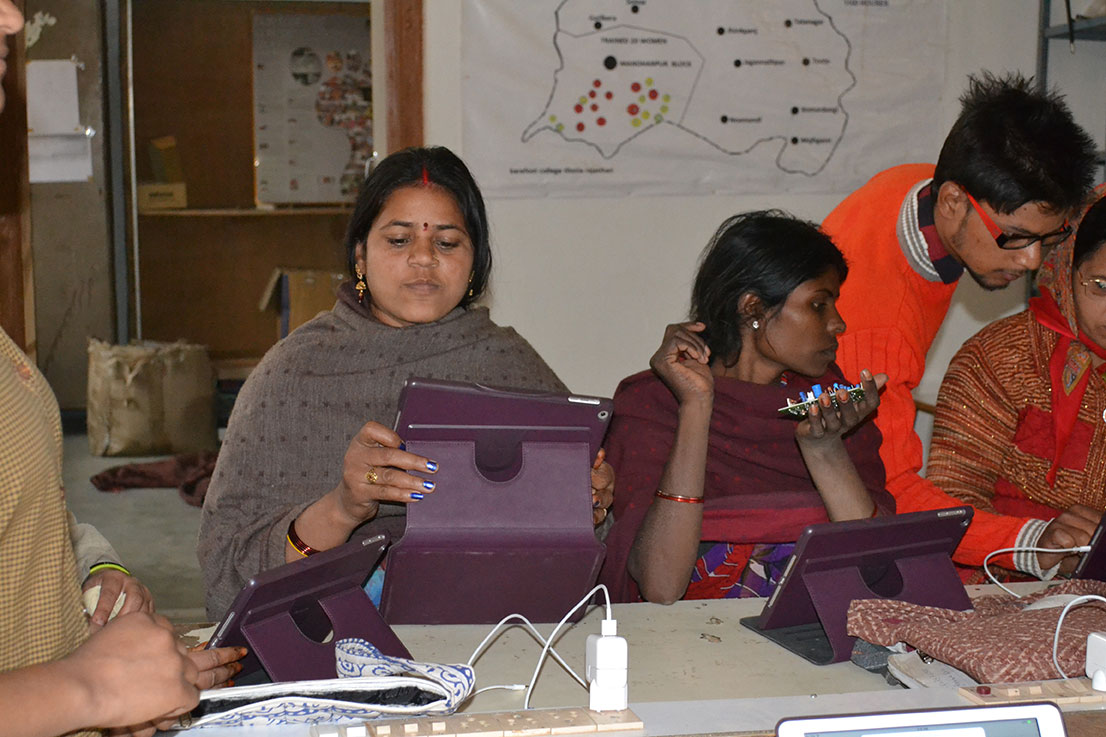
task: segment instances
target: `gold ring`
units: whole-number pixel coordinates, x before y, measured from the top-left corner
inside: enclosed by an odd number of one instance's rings
[[[375,467],[372,467],[365,475],[365,479],[370,485],[374,485],[378,483],[379,479],[379,475]]]

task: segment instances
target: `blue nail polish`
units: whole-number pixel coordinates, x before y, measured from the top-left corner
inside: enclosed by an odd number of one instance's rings
[[[427,461],[426,466],[427,470],[431,472],[436,472],[438,469],[438,464],[433,461]]]
[[[406,451],[406,446],[405,442],[401,442],[399,445],[399,449],[403,451]]]
[[[423,487],[428,490],[432,490],[435,488],[435,484],[432,482],[428,481],[424,481],[423,483]]]
[[[416,501],[424,499],[424,494],[417,492],[412,492],[410,495],[411,500]]]

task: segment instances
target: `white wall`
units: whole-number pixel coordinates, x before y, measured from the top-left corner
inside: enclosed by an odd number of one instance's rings
[[[667,323],[686,318],[691,280],[699,253],[722,219],[739,211],[778,206],[809,219],[820,221],[848,192],[823,195],[796,195],[783,192],[760,196],[636,197],[617,199],[489,199],[495,264],[490,301],[495,322],[513,326],[527,338],[574,391],[610,395],[621,378],[646,367]],[[980,70],[1034,72],[1036,54],[1037,0],[948,0],[949,54],[922,72],[944,76],[943,96],[935,104],[932,124],[944,133],[958,113],[957,99],[968,73]],[[461,3],[427,0],[425,14],[425,130],[427,143],[445,145],[464,156],[461,125]],[[994,317],[1020,309],[1026,295],[1020,282],[1004,293],[985,293],[965,279],[952,312],[930,355],[931,372],[919,390],[919,398],[933,402],[944,367],[961,342]],[[1087,64],[1076,81],[1093,95],[1101,117],[1102,105],[1101,56],[1096,64]]]

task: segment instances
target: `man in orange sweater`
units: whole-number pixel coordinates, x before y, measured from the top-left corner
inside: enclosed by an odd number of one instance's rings
[[[984,289],[1002,289],[1042,263],[1042,252],[1071,235],[1069,220],[1088,195],[1095,169],[1094,145],[1058,95],[1040,92],[1021,74],[999,78],[988,73],[970,78],[960,115],[943,144],[937,165],[910,164],[883,171],[843,201],[825,220],[822,226],[846,255],[850,270],[837,305],[847,324],[836,359],[847,376],[856,378],[863,367],[890,376],[875,420],[884,438],[880,453],[887,471],[887,489],[895,496],[899,513],[963,505],[920,475],[924,449],[914,430],[915,409],[911,392],[924,375],[926,354],[946,314],[958,280],[966,270]],[[978,511],[954,558],[960,564],[978,566],[988,552],[1007,547],[1068,548],[1086,544],[1102,513],[1077,504],[1050,522]],[[1021,552],[994,558],[996,563],[1044,578],[1075,565],[1076,555]]]

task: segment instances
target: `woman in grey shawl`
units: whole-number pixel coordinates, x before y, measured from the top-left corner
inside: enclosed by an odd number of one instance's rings
[[[363,184],[346,237],[347,262],[353,281],[342,284],[334,310],[318,315],[272,348],[250,375],[235,404],[204,506],[197,554],[204,572],[208,616],[220,618],[244,583],[256,573],[344,543],[349,539],[386,532],[395,540],[404,532],[406,506],[434,492],[434,484],[406,472],[438,470],[435,461],[406,452],[399,437],[386,424],[394,418],[401,386],[410,375],[561,392],[567,389],[529,344],[512,329],[494,325],[485,307],[472,306],[486,288],[491,262],[486,213],[480,191],[463,161],[441,147],[408,149],[389,156],[374,168]],[[614,471],[599,458],[592,473],[596,523],[602,522],[613,498]]]

